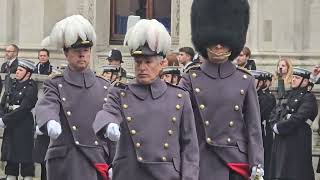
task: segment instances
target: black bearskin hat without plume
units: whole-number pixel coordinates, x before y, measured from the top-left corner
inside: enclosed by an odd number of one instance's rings
[[[203,57],[208,58],[207,51],[206,49],[210,46],[219,44],[219,43],[230,48],[232,52],[228,60],[233,60],[239,55],[243,48],[246,41],[246,37],[249,21],[249,4],[247,0],[193,0],[192,8],[191,13],[191,21],[192,41],[196,49]]]

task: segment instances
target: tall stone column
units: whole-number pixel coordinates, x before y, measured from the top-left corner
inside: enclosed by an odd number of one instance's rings
[[[0,3],[0,46],[6,46],[8,42],[9,43],[13,43],[13,21],[15,12],[14,9],[15,11],[13,4],[14,6],[14,1],[12,0],[1,0]]]
[[[313,0],[310,6],[310,17],[309,22],[310,20],[310,35],[309,33],[310,40],[309,44],[310,48],[310,51],[320,53],[320,27],[319,23],[320,15],[320,0]]]
[[[191,7],[193,0],[180,0],[180,18],[179,37],[179,45],[180,47],[187,46],[192,46],[191,37],[191,21],[190,17],[191,11]]]
[[[17,0],[15,6],[16,4],[17,9],[15,12],[16,21],[15,32],[15,37],[17,40],[17,44],[22,48],[32,49],[40,47],[40,43],[43,37],[43,28],[44,20],[43,22],[44,14],[44,1],[34,0]]]
[[[258,34],[259,36],[258,29],[258,22],[259,18],[258,9],[258,2],[260,1],[254,0],[249,0],[250,8],[250,22],[247,35],[247,41],[246,46],[248,46],[253,52],[257,51],[258,47]]]

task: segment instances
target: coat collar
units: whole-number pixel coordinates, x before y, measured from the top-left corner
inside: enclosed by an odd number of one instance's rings
[[[211,77],[216,79],[217,78],[226,78],[232,75],[236,70],[236,66],[229,61],[227,61],[224,63],[220,64],[212,63],[208,61],[205,61],[201,66],[201,70],[206,74]]]
[[[95,75],[90,69],[87,69],[81,72],[72,71],[68,66],[64,72],[63,74],[64,78],[67,82],[76,86],[89,88],[89,87],[93,86],[96,80]]]
[[[164,82],[159,78],[156,79],[156,80],[151,83],[153,84],[147,85],[143,85],[136,82],[136,81],[128,85],[129,88],[133,93],[135,95],[140,99],[144,101],[151,92],[152,99],[156,99],[162,96],[165,92],[167,88],[167,86],[165,82]]]

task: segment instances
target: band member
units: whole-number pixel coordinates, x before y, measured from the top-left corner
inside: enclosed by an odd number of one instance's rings
[[[120,77],[126,77],[127,72],[126,71],[123,67],[121,67],[122,62],[123,64],[122,55],[121,51],[120,51],[116,49],[112,49],[108,54],[107,58],[108,62],[108,65],[112,65],[119,66],[120,68]]]
[[[171,41],[170,36],[163,25],[156,20],[141,20],[127,32],[125,42],[127,42],[134,60],[135,72],[136,78],[134,82],[127,84],[118,83],[115,87],[110,89],[106,104],[104,104],[103,110],[98,113],[93,126],[98,136],[103,139],[119,140],[117,147],[117,151],[113,163],[113,180],[126,180],[130,179],[153,180],[158,180],[162,179],[169,180],[198,180],[199,160],[196,132],[190,99],[188,93],[178,87],[160,80],[159,75],[164,63],[163,56],[169,48]],[[144,34],[148,31],[148,37]]]
[[[164,80],[164,81],[174,85],[178,85],[179,81],[181,77],[181,73],[180,68],[179,66],[168,66],[164,68],[163,68],[160,74],[160,78]]]
[[[93,71],[89,69],[89,65],[91,53],[91,48],[95,42],[96,36],[94,29],[88,20],[79,15],[73,15],[58,22],[54,27],[50,36],[43,41],[43,46],[54,45],[59,48],[63,48],[64,54],[68,62],[68,66],[60,76],[59,74],[44,82],[44,97],[38,101],[35,111],[37,123],[41,132],[50,136],[50,144],[46,155],[47,171],[47,180],[54,180],[62,179],[67,180],[108,180],[107,172],[108,166],[112,160],[112,144],[108,144],[108,142],[97,139],[92,128],[92,124],[96,114],[102,107],[103,103],[106,101],[107,91],[110,85],[108,81],[95,75]]]
[[[36,82],[30,78],[35,67],[34,63],[31,61],[20,59],[18,61],[18,65],[15,78],[11,84],[6,83],[6,89],[2,97],[0,109],[1,111],[0,126],[4,129],[3,140],[1,150],[1,160],[6,161],[5,172],[6,176],[5,180],[18,180],[19,172],[20,170],[20,175],[26,180],[31,180],[34,175],[34,167],[32,155],[34,143],[33,136],[34,138],[34,119],[31,111],[34,107],[37,101],[38,90]]]
[[[270,167],[270,179],[289,180],[303,179],[304,180],[314,180],[315,178],[312,163],[312,134],[311,125],[318,113],[318,107],[315,95],[308,90],[314,85],[309,81],[311,72],[301,68],[293,68],[293,75],[291,83],[292,85],[292,89],[285,96],[287,103],[277,104],[282,107],[276,108],[271,115],[271,119],[273,130],[276,135],[273,143]]]
[[[200,170],[199,179],[204,180],[212,180],[212,178],[220,180],[239,180],[251,178],[261,179],[264,173],[263,168],[263,147],[259,106],[254,79],[246,69],[238,69],[231,61],[237,57],[243,48],[245,43],[247,30],[249,21],[249,5],[247,0],[203,0],[201,1],[193,1],[191,13],[191,24],[192,40],[196,50],[205,60],[198,69],[190,70],[188,74],[184,75],[180,81],[181,87],[187,89],[191,95],[197,130],[200,152]]]

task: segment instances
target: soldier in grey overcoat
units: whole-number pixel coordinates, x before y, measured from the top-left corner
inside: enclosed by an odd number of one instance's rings
[[[57,75],[51,79],[44,82],[44,97],[37,102],[36,109],[36,120],[39,127],[40,131],[50,136],[50,144],[46,155],[47,175],[47,180],[108,180],[107,170],[111,160],[111,145],[109,146],[108,142],[99,140],[95,135],[92,128],[92,124],[98,111],[102,109],[102,106],[106,99],[108,90],[110,83],[102,78],[95,75],[93,71],[89,69],[89,65],[91,52],[91,48],[95,40],[95,35],[94,30],[89,22],[80,15],[75,15],[58,22],[60,27],[54,27],[52,34],[56,34],[56,29],[63,31],[62,37],[54,37],[50,36],[50,40],[65,42],[63,45],[64,53],[69,64],[65,70],[61,75]],[[80,37],[76,36],[75,42],[69,39],[73,34],[68,34],[68,28],[74,28],[74,33],[87,35],[84,37]],[[83,25],[87,24],[87,27],[79,26],[79,23]],[[62,25],[63,29],[59,29]]]
[[[189,91],[191,97],[196,123],[200,154],[200,167],[199,180],[242,180],[250,178],[262,179],[263,173],[263,147],[259,106],[254,79],[246,70],[237,68],[231,61],[238,56],[244,46],[249,20],[249,5],[247,0],[231,0],[227,1],[221,0],[204,0],[200,1],[193,1],[191,17],[192,37],[193,44],[197,50],[205,60],[200,67],[191,70],[183,76],[179,85]]]
[[[159,78],[159,74],[162,68],[163,60],[162,55],[166,52],[170,45],[170,37],[164,26],[155,20],[141,20],[133,27],[132,31],[138,33],[130,35],[130,30],[128,36],[128,44],[135,62],[135,68],[136,80],[128,84],[117,83],[110,91],[107,100],[102,111],[99,112],[93,125],[94,129],[98,136],[104,139],[108,138],[115,141],[119,139],[113,164],[112,173],[113,180],[182,180],[198,180],[199,162],[199,152],[193,113],[189,96],[183,89],[165,82]],[[144,44],[144,46],[133,46],[135,38],[140,39],[137,44]],[[155,39],[159,39],[159,43],[155,48],[154,44],[150,45]],[[143,34],[138,32],[149,32],[152,34],[148,37]]]

